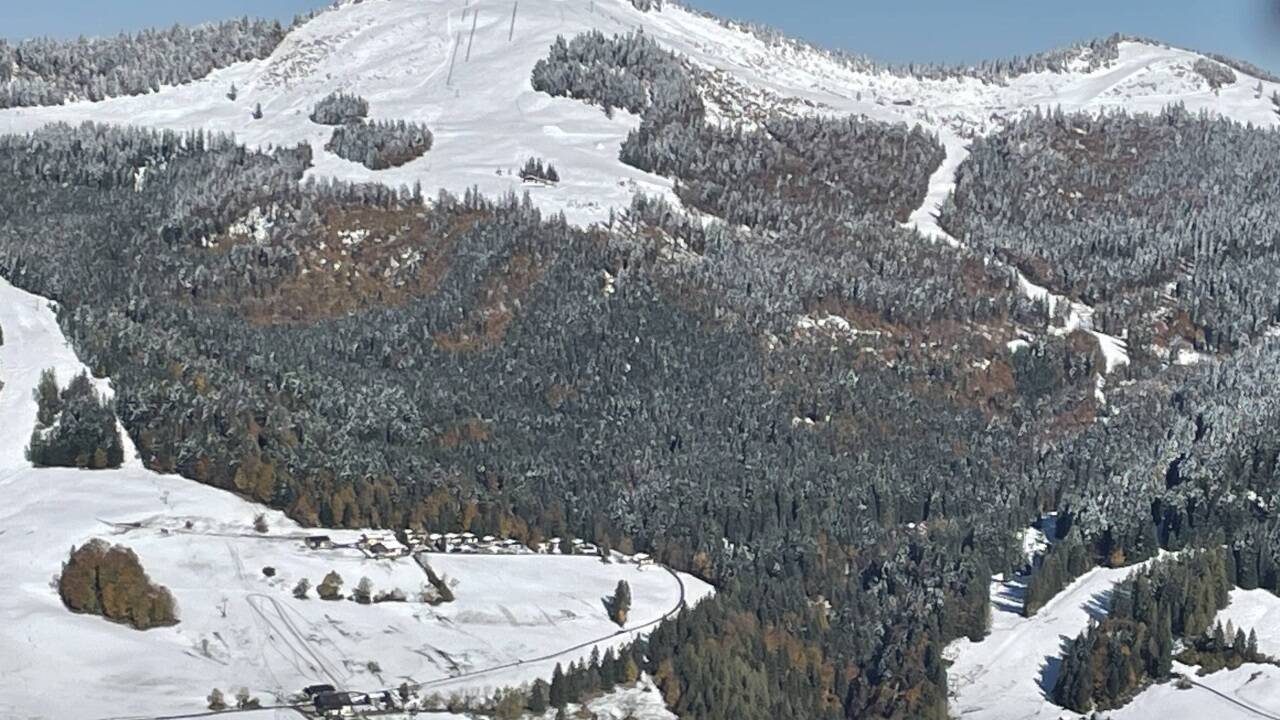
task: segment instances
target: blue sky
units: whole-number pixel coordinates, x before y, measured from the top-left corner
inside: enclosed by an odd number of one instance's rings
[[[1280,74],[1280,0],[787,0],[690,0],[691,4],[720,15],[763,22],[826,46],[842,48],[891,62],[965,62],[1030,53],[1117,31],[1148,36],[1195,49],[1216,51],[1251,61]],[[248,14],[285,19],[325,4],[323,0],[26,0],[0,0],[0,36],[13,39],[37,35],[102,34],[176,22],[195,22]]]

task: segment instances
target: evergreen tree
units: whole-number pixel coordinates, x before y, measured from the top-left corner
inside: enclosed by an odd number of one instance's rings
[[[529,694],[527,709],[532,713],[539,716],[546,712],[551,703],[550,698],[550,685],[545,681],[539,678],[532,685]]]
[[[620,626],[625,626],[631,605],[631,592],[629,584],[624,580],[619,580],[612,596],[605,598],[604,603],[611,620]]]
[[[558,662],[553,671],[552,679],[548,691],[548,700],[551,706],[562,709],[569,701],[564,672]]]

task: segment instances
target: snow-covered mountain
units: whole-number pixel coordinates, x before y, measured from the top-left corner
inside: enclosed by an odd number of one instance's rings
[[[726,122],[749,121],[762,109],[866,116],[879,120],[918,123],[941,134],[950,152],[960,152],[967,138],[999,128],[1007,120],[1032,109],[1157,111],[1174,102],[1193,111],[1206,110],[1264,127],[1280,122],[1272,97],[1280,85],[1236,71],[1236,82],[1216,90],[1194,69],[1202,54],[1147,42],[1117,40],[1115,58],[1097,58],[1088,46],[1065,52],[1067,70],[1027,73],[994,83],[969,74],[933,80],[848,61],[825,50],[752,31],[672,4],[642,12],[627,0],[540,0],[516,4],[445,0],[368,0],[340,4],[292,31],[269,58],[233,65],[197,82],[145,95],[45,108],[0,110],[0,132],[28,131],[53,121],[122,123],[173,129],[202,129],[235,133],[242,142],[257,146],[311,143],[316,151],[315,176],[463,191],[474,186],[490,196],[523,189],[515,171],[530,155],[545,158],[564,171],[560,188],[535,192],[535,202],[580,224],[603,220],[612,208],[625,207],[635,192],[662,193],[671,183],[618,162],[618,146],[639,120],[623,111],[611,118],[590,105],[533,91],[529,72],[556,38],[597,30],[609,35],[640,30],[710,72],[702,89],[714,116]],[[371,119],[423,121],[436,135],[436,145],[425,157],[396,169],[373,171],[323,151],[330,129],[307,120],[314,103],[334,90],[358,93],[369,100]],[[260,102],[265,115],[256,121],[251,110]],[[233,83],[239,89],[235,102],[226,97]]]
[[[583,225],[606,220],[641,192],[677,201],[671,181],[620,162],[619,147],[641,119],[533,90],[530,73],[555,39],[594,30],[610,35],[639,30],[701,69],[698,86],[712,119],[725,124],[753,124],[768,114],[854,116],[919,125],[939,136],[947,155],[907,223],[933,240],[956,243],[936,221],[972,141],[1034,110],[1156,112],[1173,103],[1262,127],[1280,124],[1275,98],[1280,84],[1237,67],[1215,88],[1204,67],[1223,67],[1208,56],[1147,41],[1117,39],[1062,52],[1053,68],[1005,75],[981,72],[915,73],[884,68],[669,5],[642,11],[631,0],[534,0],[494,3],[465,0],[367,0],[342,3],[292,30],[271,56],[218,70],[202,80],[144,95],[50,107],[0,109],[0,133],[24,133],[54,122],[95,122],[231,133],[253,147],[311,144],[316,161],[308,176],[462,192],[473,187],[490,196],[528,191],[536,205]],[[556,661],[577,659],[614,630],[598,611],[598,599],[625,576],[635,589],[635,623],[658,622],[687,592],[697,598],[712,590],[699,581],[629,564],[577,564],[570,558],[449,558],[439,562],[459,584],[459,604],[439,611],[412,604],[374,610],[347,604],[334,611],[314,599],[302,611],[282,609],[269,598],[288,595],[288,583],[340,568],[351,584],[365,574],[378,586],[410,588],[421,580],[415,569],[351,555],[314,557],[303,550],[303,529],[277,513],[267,513],[274,544],[252,534],[257,505],[184,479],[149,472],[130,450],[125,468],[97,474],[30,468],[21,454],[36,408],[29,395],[41,369],[54,366],[64,378],[81,369],[43,300],[0,282],[0,381],[0,487],[17,500],[0,513],[0,555],[14,587],[1,598],[0,716],[82,718],[197,710],[210,688],[246,686],[265,699],[316,681],[367,689],[443,677],[440,690],[485,690],[548,676]],[[1037,659],[1056,650],[1058,633],[1076,634],[1088,620],[1088,606],[1124,572],[1112,569],[1087,575],[1033,622],[1004,607],[987,642],[953,645],[955,710],[979,717],[1007,717],[983,695],[1010,692],[1026,717],[1057,715],[1039,693]],[[65,612],[48,581],[73,545],[105,533],[131,543],[155,580],[174,589],[183,624],[143,634]],[[368,99],[371,119],[423,122],[435,136],[427,155],[396,168],[375,171],[324,150],[332,130],[308,119],[315,102],[337,90]],[[526,185],[517,171],[530,156],[553,162],[564,179],[556,186]],[[1127,361],[1123,340],[1094,332],[1109,372]],[[1091,328],[1092,309],[1058,297],[1070,306],[1064,331]],[[452,682],[449,673],[495,667],[502,672]],[[1023,277],[1020,289],[1032,297],[1055,297]],[[832,315],[799,327],[844,322]],[[248,217],[244,229],[250,235],[262,217]],[[549,658],[545,648],[571,648]],[[431,644],[418,642],[429,625]]]

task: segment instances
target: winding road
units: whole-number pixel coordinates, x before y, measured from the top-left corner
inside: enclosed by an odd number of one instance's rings
[[[453,682],[492,674],[528,664],[550,661],[577,654],[586,649],[622,636],[630,636],[655,626],[672,618],[686,607],[686,587],[679,573],[666,566],[654,565],[672,576],[677,584],[679,596],[673,607],[655,619],[537,657],[525,658],[492,666],[409,684],[409,688],[416,691],[448,685]],[[303,645],[320,670],[337,687],[342,687],[335,671],[310,645],[303,634],[293,625],[276,599],[262,594],[255,594],[248,597],[249,604],[258,615],[283,638],[288,646],[296,652],[295,644],[287,639],[290,635]],[[311,703],[267,705],[251,709],[234,708],[221,711],[207,711],[174,715],[138,715],[105,717],[98,720],[178,720],[239,715],[273,710],[294,711],[308,718],[304,711],[312,709]],[[401,686],[371,689],[348,689],[349,692],[374,696],[398,692]],[[288,634],[283,633],[263,605],[269,606],[279,617]],[[536,558],[540,556],[531,554],[523,557]],[[435,711],[418,711],[422,714],[429,714]]]

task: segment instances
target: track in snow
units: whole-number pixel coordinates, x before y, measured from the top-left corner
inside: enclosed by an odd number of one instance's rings
[[[939,224],[942,208],[956,188],[959,170],[969,156],[969,142],[953,131],[944,128],[939,131],[939,138],[945,150],[945,157],[937,170],[931,175],[922,205],[911,213],[906,224],[927,238],[959,248],[967,247]],[[1067,307],[1066,319],[1061,327],[1051,325],[1049,329],[1054,332],[1069,333],[1079,329],[1089,332],[1098,343],[1106,363],[1105,374],[1109,374],[1121,366],[1129,364],[1127,344],[1123,339],[1094,330],[1092,320],[1094,313],[1093,308],[1060,295],[1034,283],[1018,269],[994,257],[987,257],[988,261],[998,266],[1008,267],[1016,273],[1020,288],[1030,299],[1047,302],[1051,317],[1056,316],[1058,307]],[[1100,378],[1098,391],[1100,396],[1104,381]]]

